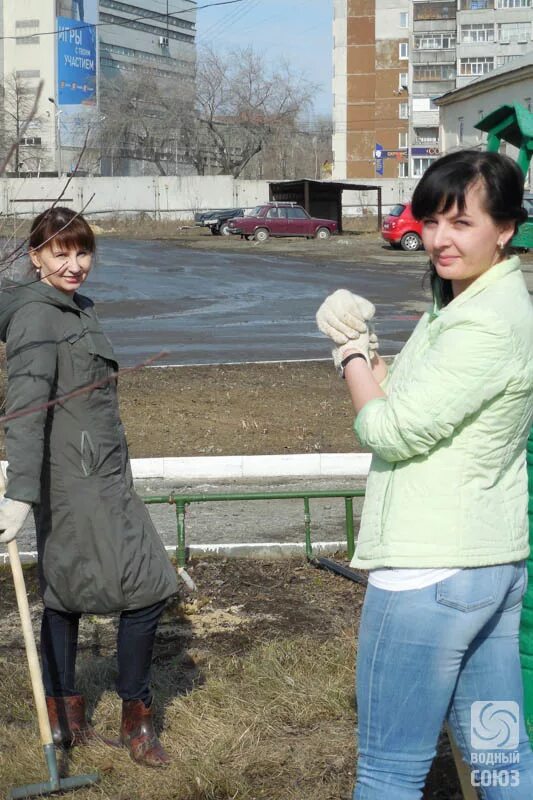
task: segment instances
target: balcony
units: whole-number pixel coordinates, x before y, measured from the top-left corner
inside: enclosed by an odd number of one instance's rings
[[[436,49],[416,49],[411,52],[411,59],[413,64],[433,64],[437,63],[448,64],[456,64],[456,48],[442,49]]]
[[[413,111],[412,116],[412,126],[415,128],[423,128],[438,127],[439,123],[439,110],[427,110],[425,111]]]
[[[413,21],[422,20],[456,19],[456,3],[448,0],[433,0],[429,2],[414,2],[413,7]],[[474,0],[469,1],[474,3]]]

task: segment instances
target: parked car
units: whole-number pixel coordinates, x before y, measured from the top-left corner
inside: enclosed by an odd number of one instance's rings
[[[388,242],[394,247],[400,247],[404,250],[409,251],[415,251],[422,248],[422,223],[412,216],[411,207],[409,203],[396,204],[389,213],[383,218],[381,233],[384,240]]]
[[[209,227],[213,235],[229,235],[227,221],[231,218],[241,217],[244,213],[244,209],[240,208],[219,209],[209,210],[201,212],[197,212],[194,216],[195,226]]]
[[[252,238],[260,242],[264,242],[271,236],[304,236],[308,238],[327,239],[339,230],[336,222],[332,220],[312,217],[299,205],[291,203],[284,203],[270,202],[258,206],[241,218],[229,219],[228,228],[232,234],[239,234],[247,239]]]
[[[195,226],[205,226],[206,220],[214,215],[220,211],[220,209],[212,210],[214,209],[208,209],[210,210],[205,210],[194,213],[194,220]]]

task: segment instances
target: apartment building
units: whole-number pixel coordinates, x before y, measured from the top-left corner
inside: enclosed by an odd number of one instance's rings
[[[196,54],[196,0],[137,0],[133,3],[110,0],[0,0],[0,22],[3,32],[0,66],[2,71],[4,88],[3,130],[5,139],[9,138],[10,96],[14,93],[24,101],[25,114],[28,101],[42,80],[43,86],[37,112],[18,148],[17,164],[11,164],[11,172],[49,174],[69,172],[75,167],[89,129],[85,160],[89,171],[98,172],[101,167],[98,136],[105,110],[100,101],[101,79],[146,70],[165,79],[193,82]],[[10,102],[17,104],[17,97]]]
[[[403,159],[408,136],[409,28],[409,0],[334,0],[334,57],[333,82],[334,104],[333,122],[334,178],[346,178],[397,177],[398,163]]]
[[[334,7],[334,176],[340,178],[379,177],[419,177],[443,149],[439,136],[439,112],[435,99],[519,58],[533,48],[533,15],[532,0],[409,0],[395,8],[390,0],[337,0]],[[399,95],[387,93],[377,77],[384,66],[378,55],[393,52],[397,46],[400,60],[390,68],[397,70]],[[362,137],[359,111],[365,96],[358,89],[363,79],[367,95],[374,88],[372,114],[367,114],[368,125]],[[397,147],[402,153],[390,152],[392,134],[386,138],[383,122],[392,123],[396,118]],[[361,30],[355,12],[365,7],[373,24]],[[396,13],[402,14],[402,25],[407,18],[407,30],[403,30],[404,38],[400,38],[394,24]],[[381,151],[372,142],[382,145]],[[379,136],[388,142],[384,146]]]

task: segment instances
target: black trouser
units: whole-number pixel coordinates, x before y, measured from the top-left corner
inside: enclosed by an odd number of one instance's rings
[[[150,677],[152,656],[156,629],[166,601],[162,601],[151,606],[121,613],[117,638],[118,677],[116,683],[117,694],[124,700],[134,700],[141,699],[148,706],[151,702]],[[41,653],[45,693],[49,696],[72,696],[78,694],[75,685],[75,671],[80,613],[59,612],[45,607],[42,620],[41,635]]]

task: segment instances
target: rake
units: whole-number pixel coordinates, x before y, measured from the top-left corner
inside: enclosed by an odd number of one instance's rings
[[[101,779],[98,773],[60,779],[57,764],[57,759],[47,710],[42,677],[32,624],[20,558],[16,539],[12,539],[7,546],[19,612],[31,681],[39,725],[45,760],[48,768],[49,779],[40,783],[31,783],[25,786],[19,786],[10,790],[7,795],[7,800],[21,800],[26,797],[40,797],[57,792],[66,792],[96,783]],[[4,472],[0,464],[0,498],[4,497],[5,487]]]
[[[100,776],[96,773],[72,777],[59,778],[57,761],[47,709],[40,668],[32,625],[22,569],[16,539],[8,542],[8,550],[12,571],[17,601],[22,627],[31,681],[38,717],[41,740],[48,769],[49,777],[48,781],[17,787],[10,790],[7,795],[8,800],[18,800],[60,792],[68,791],[90,785],[98,782]]]

